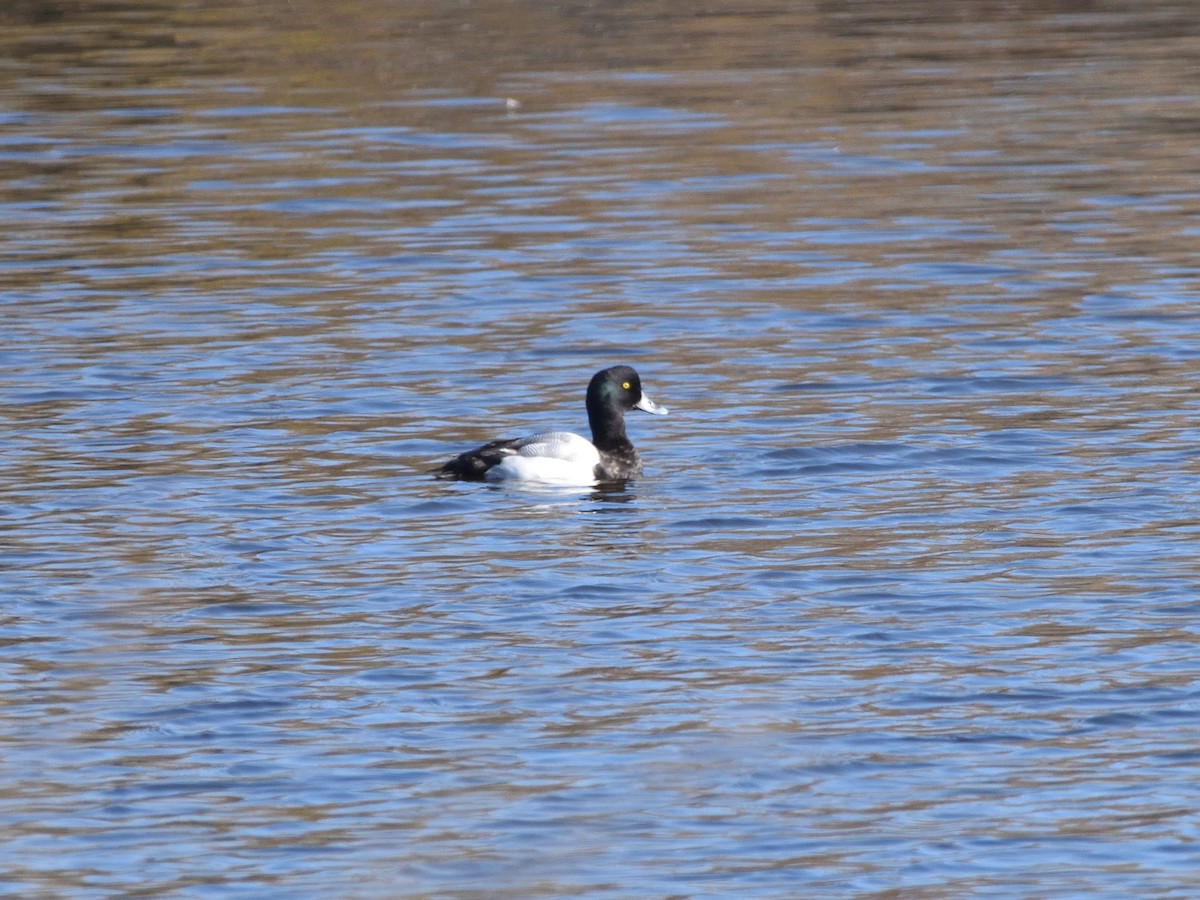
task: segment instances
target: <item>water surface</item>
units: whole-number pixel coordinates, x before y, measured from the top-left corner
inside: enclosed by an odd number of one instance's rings
[[[0,12],[0,305],[0,592],[5,596],[0,704],[0,887],[18,896],[885,896],[1190,896],[1198,863],[1197,410],[1196,22],[1190,4],[778,3],[685,9],[675,4],[326,4],[30,3]],[[537,491],[435,482],[428,470],[474,442],[549,428],[586,429],[582,392],[594,370],[630,362],[670,417],[629,417],[648,470],[639,480],[589,490]]]

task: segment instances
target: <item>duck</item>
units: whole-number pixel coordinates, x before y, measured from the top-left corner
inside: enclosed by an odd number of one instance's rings
[[[624,480],[641,474],[643,470],[640,455],[627,436],[625,425],[625,412],[636,409],[656,415],[667,415],[668,409],[653,402],[643,390],[638,373],[628,365],[616,365],[597,372],[590,380],[586,395],[586,405],[592,440],[571,432],[543,432],[522,438],[495,440],[456,456],[434,472],[437,478],[451,480],[501,482],[523,482],[569,486],[585,486],[600,482]]]

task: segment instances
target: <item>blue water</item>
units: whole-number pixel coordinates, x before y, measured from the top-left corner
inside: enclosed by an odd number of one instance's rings
[[[1196,190],[1189,5],[1152,2],[1133,11],[956,13],[923,3],[764,6],[703,13],[650,4],[614,10],[506,4],[424,9],[356,0],[332,15],[320,3],[188,9],[153,3],[3,12],[0,94],[0,289],[5,339],[0,346],[0,891],[17,896],[426,897],[1193,896],[1200,857],[1200,721],[1197,419]],[[586,427],[582,393],[594,370],[629,362],[669,417],[629,416],[647,473],[620,486],[537,490],[434,481],[431,468],[490,437]]]

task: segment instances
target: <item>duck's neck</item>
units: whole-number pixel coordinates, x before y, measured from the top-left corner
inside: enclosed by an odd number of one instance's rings
[[[599,404],[588,404],[588,415],[593,444],[601,451],[612,451],[631,446],[626,433],[623,411]]]

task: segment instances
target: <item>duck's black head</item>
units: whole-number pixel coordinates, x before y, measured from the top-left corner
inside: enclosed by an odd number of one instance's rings
[[[628,443],[624,425],[624,412],[635,408],[663,416],[669,410],[656,404],[643,392],[638,374],[631,366],[618,365],[597,372],[589,384],[586,403],[594,443],[602,452]]]

